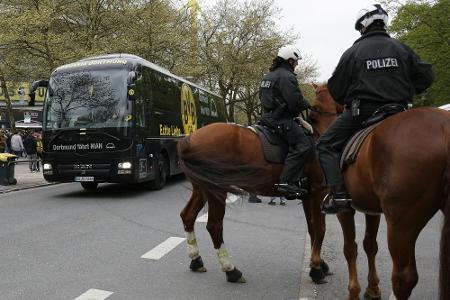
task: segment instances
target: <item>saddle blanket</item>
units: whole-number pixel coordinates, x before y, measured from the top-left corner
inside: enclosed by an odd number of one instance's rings
[[[264,126],[258,125],[254,125],[252,126],[246,127],[256,133],[259,137],[263,151],[264,156],[266,160],[271,163],[278,163],[283,164],[288,152],[288,145],[283,139],[279,138],[278,134],[272,129]]]

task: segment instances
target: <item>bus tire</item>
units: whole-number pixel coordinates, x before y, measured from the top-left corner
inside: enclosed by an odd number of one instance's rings
[[[88,191],[92,191],[91,192],[96,190],[98,186],[98,183],[96,182],[81,182],[81,186],[82,186],[84,190]]]
[[[166,184],[168,178],[170,174],[169,167],[169,163],[167,157],[163,154],[162,154],[157,158],[155,160],[155,170],[155,176],[154,180],[150,181],[150,189],[155,190],[161,190]]]

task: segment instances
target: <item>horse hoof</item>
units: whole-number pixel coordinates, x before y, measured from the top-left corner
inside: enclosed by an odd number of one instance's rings
[[[369,300],[381,300],[381,295],[369,295],[371,294],[366,291],[364,295],[364,299]]]
[[[244,277],[242,276],[242,272],[241,272],[236,268],[232,269],[234,270],[224,272],[226,273],[227,280],[228,282],[237,283],[246,283],[246,281]]]
[[[310,269],[309,275],[315,284],[322,284],[327,282],[324,280],[325,276],[325,274],[321,268],[316,269],[318,268],[311,267],[311,271]]]
[[[320,266],[320,267],[322,271],[325,275],[326,276],[333,275],[332,271],[331,273],[328,265],[328,264],[322,260],[321,259]]]
[[[194,272],[205,272],[207,271],[205,267],[204,266],[201,256],[200,256],[195,259],[191,260],[190,267],[190,269]]]

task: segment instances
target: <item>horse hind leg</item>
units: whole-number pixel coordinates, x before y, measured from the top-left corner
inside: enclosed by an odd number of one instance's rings
[[[191,258],[190,269],[195,272],[206,272],[201,256],[200,256],[194,229],[195,222],[200,211],[204,207],[205,201],[203,194],[199,186],[193,185],[192,195],[190,199],[180,214],[183,224],[185,231],[187,247],[188,255]]]
[[[397,300],[405,300],[409,298],[413,289],[418,284],[418,275],[415,257],[415,247],[417,239],[421,231],[436,212],[438,208],[434,206],[432,198],[427,197],[415,200],[415,205],[406,210],[402,206],[398,207],[385,205],[386,209],[385,214],[387,225],[388,245],[393,263],[393,269],[391,278],[393,292]]]
[[[413,230],[396,225],[388,224],[388,242],[389,248],[393,262],[393,269],[391,277],[393,292],[397,300],[405,300],[409,298],[413,289],[416,285],[418,281],[418,276],[415,258],[415,243],[420,231]]]
[[[378,251],[378,245],[376,240],[380,222],[380,216],[374,216],[366,214],[366,230],[364,239],[363,243],[364,249],[366,253],[368,261],[368,285],[364,297],[366,299],[381,299],[381,291],[379,287],[379,277],[377,273],[375,261],[376,255]]]
[[[226,192],[221,192],[205,191],[204,193],[208,202],[208,219],[206,227],[211,237],[215,249],[216,249],[218,258],[222,271],[224,271],[228,282],[232,282],[245,283],[246,281],[242,274],[234,265],[231,261],[230,256],[224,245],[223,236],[223,221],[225,213],[226,201]]]

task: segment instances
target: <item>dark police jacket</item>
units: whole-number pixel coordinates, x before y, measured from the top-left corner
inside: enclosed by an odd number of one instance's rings
[[[277,68],[264,76],[260,86],[260,93],[259,93],[262,109],[261,122],[265,125],[278,129],[278,133],[285,137],[289,144],[296,144],[305,136],[302,128],[298,124],[294,122],[293,118],[298,117],[300,112],[306,109],[310,106],[307,100],[303,97],[296,77],[288,63],[283,63]]]
[[[371,31],[360,37],[342,56],[332,76],[328,81],[328,90],[337,103],[349,105],[355,99],[361,100],[361,104],[367,101],[386,103],[407,103],[412,101],[413,96],[426,90],[432,83],[434,78],[430,64],[424,62],[406,45],[392,38],[384,31]]]
[[[261,83],[259,95],[263,112],[262,115],[263,119],[266,117],[272,117],[275,121],[285,119],[291,119],[297,117],[301,111],[307,109],[309,105],[308,101],[303,96],[296,77],[288,63],[282,63],[282,65],[273,71],[265,75]]]

